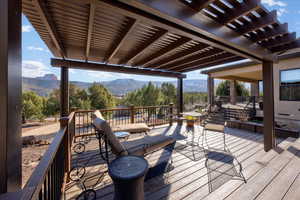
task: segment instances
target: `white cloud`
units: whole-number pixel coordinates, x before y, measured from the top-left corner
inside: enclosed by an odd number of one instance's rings
[[[32,30],[32,26],[28,25],[22,25],[22,32],[31,32]]]
[[[286,13],[288,13],[287,9],[283,8],[280,8],[277,10],[277,14],[279,17]]]
[[[263,3],[269,6],[278,6],[283,7],[287,6],[287,3],[284,2],[279,0],[262,0],[262,4]]]
[[[32,60],[26,60],[22,62],[22,72],[24,77],[33,77],[42,76],[48,73],[52,73],[51,72],[47,67],[46,65],[41,62]]]
[[[41,47],[29,46],[27,48],[28,50],[37,51],[45,51],[47,50]]]

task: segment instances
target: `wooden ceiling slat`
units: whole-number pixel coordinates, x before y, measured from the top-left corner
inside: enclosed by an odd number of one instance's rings
[[[211,3],[215,1],[216,0],[192,0],[190,4],[188,1],[184,0],[179,0],[190,7],[195,10],[199,12],[200,11],[205,8]]]
[[[219,18],[220,23],[224,24],[224,25],[232,22],[240,17],[244,15],[246,15],[252,11],[257,9],[259,6],[260,0],[246,0],[242,3],[241,3],[236,7],[229,12],[228,12]]]
[[[250,32],[254,31],[267,26],[276,22],[276,15],[277,17],[276,11],[272,11],[267,15],[265,16],[260,18],[257,20],[247,24],[248,25],[244,25],[241,29],[239,29],[236,31],[242,35],[246,34]]]
[[[42,21],[43,21],[46,28],[50,35],[53,42],[63,58],[65,57],[65,51],[61,41],[55,28],[55,26],[53,22],[49,16],[49,13],[47,13],[47,9],[44,4],[44,1],[40,0],[32,0],[32,1],[40,16]]]
[[[267,48],[275,47],[276,46],[280,46],[285,44],[290,43],[296,40],[296,34],[294,31],[293,33],[289,33],[281,37],[277,37],[273,39],[271,39],[267,41],[264,41],[260,44],[263,46]]]
[[[298,39],[290,43],[282,45],[283,46],[277,46],[273,48],[271,48],[271,51],[274,53],[281,52],[296,48],[300,48],[300,39]]]
[[[127,64],[131,62],[135,59],[141,55],[153,44],[159,40],[163,37],[165,37],[168,33],[169,32],[165,30],[161,30],[152,37],[145,41],[144,45],[126,57],[121,60],[120,61],[119,63],[123,64]]]
[[[138,23],[139,22],[135,19],[130,18],[130,19],[127,25],[120,35],[119,34],[119,39],[115,42],[114,43],[106,57],[103,59],[107,62],[109,62],[116,54],[127,39],[129,35],[133,32]]]
[[[155,63],[153,63],[154,68],[162,68],[167,65],[171,63],[173,63],[179,60],[181,60],[196,54],[203,51],[206,48],[210,46],[202,43],[200,44],[195,46],[189,49],[187,49],[183,51],[177,53],[167,58]]]
[[[202,64],[207,62],[213,60],[220,58],[223,58],[228,57],[233,55],[231,53],[227,53],[223,51],[219,52],[221,53],[211,54],[207,54],[207,55],[202,57],[199,59],[189,63],[177,66],[170,68],[167,69],[170,70],[175,70],[175,71],[179,69],[185,69],[194,68],[195,66],[202,65]]]
[[[93,31],[94,21],[96,4],[96,0],[91,0],[90,5],[89,21],[87,37],[86,48],[86,60],[88,60],[90,52],[91,44],[92,35]]]
[[[215,54],[217,54],[223,52],[223,50],[214,48],[216,49],[214,49],[208,50],[204,52],[199,53],[192,56],[190,56],[185,59],[183,59],[177,62],[162,66],[160,66],[161,68],[170,70],[176,68],[176,67],[192,63],[196,61],[201,60],[208,57],[213,56]]]
[[[286,23],[279,25],[272,29],[268,28],[267,29],[265,32],[259,31],[258,30],[257,34],[250,34],[250,40],[254,41],[252,42],[257,42],[261,41],[274,37],[285,34],[289,33],[288,32],[288,24]]]
[[[176,71],[178,72],[185,73],[187,72],[201,69],[215,66],[227,63],[238,61],[244,59],[243,57],[235,56],[232,56],[228,57],[222,58],[215,60],[217,59],[212,60],[208,62],[192,68],[186,69],[182,69]]]
[[[166,47],[161,49],[153,54],[148,56],[148,57],[137,63],[134,63],[138,66],[148,66],[153,62],[154,62],[159,59],[166,55],[175,51],[183,45],[190,41],[191,41],[191,39],[183,37],[172,43],[171,44],[166,46]]]

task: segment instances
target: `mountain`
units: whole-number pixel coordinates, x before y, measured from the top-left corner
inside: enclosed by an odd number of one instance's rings
[[[55,75],[51,74],[44,75],[46,76],[33,78],[23,77],[23,91],[33,91],[42,96],[47,96],[54,89],[59,88],[60,82]],[[114,95],[118,96],[122,96],[127,93],[133,91],[142,87],[148,83],[148,81],[142,81],[131,79],[115,79],[117,80],[98,82],[103,85]],[[202,79],[198,80],[184,80],[183,85],[184,92],[207,92],[207,81]],[[92,83],[75,81],[70,81],[77,86],[82,89],[86,89],[92,85]],[[159,81],[153,82],[153,84],[160,87],[163,82]],[[176,86],[177,86],[177,81],[168,81]]]

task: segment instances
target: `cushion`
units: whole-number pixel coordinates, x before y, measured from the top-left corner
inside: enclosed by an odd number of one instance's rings
[[[207,130],[219,132],[224,132],[224,125],[209,123],[207,124],[203,127]]]
[[[135,133],[146,132],[150,131],[150,128],[146,125],[148,124],[142,123],[135,123],[131,124],[117,125],[113,125],[112,129],[114,133],[115,132],[128,132]]]
[[[115,135],[113,133],[110,126],[109,125],[106,121],[100,118],[95,118],[93,121],[94,126],[99,130],[104,132],[103,133],[107,136],[108,142],[110,146],[113,153],[118,156],[123,155],[128,155],[128,153],[121,143],[119,141]]]
[[[93,120],[97,118],[99,118],[103,120],[104,120],[104,118],[99,110],[97,110],[92,113],[92,118]]]
[[[157,135],[153,136],[146,136],[142,138],[130,141],[126,141],[121,144],[127,149],[127,150],[130,155],[136,155],[141,156],[159,149],[161,149],[166,146],[175,142],[175,139],[169,136],[161,135]]]

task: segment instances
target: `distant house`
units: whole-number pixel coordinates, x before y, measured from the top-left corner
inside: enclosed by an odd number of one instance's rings
[[[295,50],[287,52],[279,56],[279,62],[274,64],[273,76],[274,82],[274,97],[275,117],[276,121],[286,123],[290,126],[295,128],[300,129],[300,49],[295,49]],[[262,79],[262,65],[251,61],[232,65],[228,65],[225,67],[214,68],[209,70],[202,71],[203,74],[207,74],[210,78],[236,81],[241,81],[251,83],[251,96],[259,96],[259,83]]]

